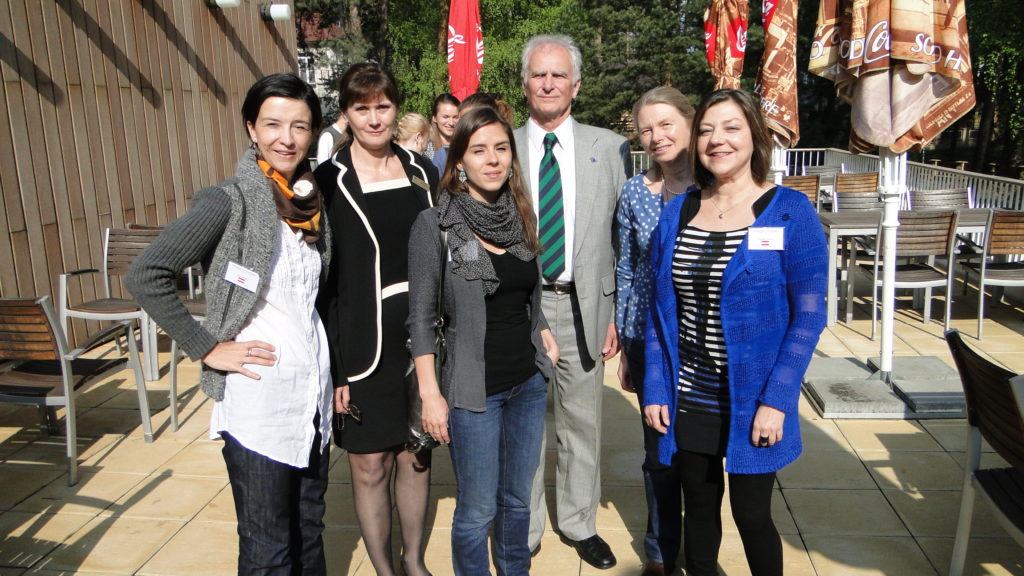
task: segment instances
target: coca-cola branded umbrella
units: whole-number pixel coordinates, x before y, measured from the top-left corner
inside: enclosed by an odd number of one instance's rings
[[[895,242],[900,198],[906,191],[906,150],[926,144],[975,106],[964,0],[821,0],[809,68],[810,72],[835,81],[838,95],[852,103],[850,150],[864,153],[876,146],[880,148],[880,191],[885,201],[883,220],[884,259],[882,332],[880,369],[883,379],[891,382],[894,309]]]
[[[784,147],[794,147],[799,140],[798,98],[796,68],[796,36],[797,0],[762,0],[762,21],[765,33],[764,51],[754,90],[761,98],[762,111],[777,143]]]
[[[748,0],[712,0],[704,15],[706,52],[711,72],[716,79],[716,89],[730,88],[739,89],[746,47],[748,23]]]
[[[799,139],[798,95],[796,69],[796,36],[797,0],[762,0],[762,22],[765,33],[764,51],[754,90],[760,96],[761,110],[773,135],[772,171],[779,183],[787,170],[786,149],[795,146]]]
[[[450,5],[447,47],[447,57],[451,92],[459,101],[476,92],[479,85],[484,55],[484,47],[478,0],[452,0]]]

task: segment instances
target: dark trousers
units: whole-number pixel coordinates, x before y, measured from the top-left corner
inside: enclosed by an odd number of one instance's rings
[[[226,463],[237,516],[239,541],[238,574],[248,576],[326,576],[326,570],[322,536],[325,507],[324,496],[328,485],[329,445],[320,453],[321,434],[317,432],[312,445],[309,467],[296,468],[270,459],[246,448],[227,433],[222,433],[225,444],[222,452]]]
[[[645,457],[642,467],[648,513],[647,529],[644,540],[644,549],[648,562],[663,563],[669,572],[674,569],[680,548],[682,516],[682,502],[678,469],[663,464],[658,461],[658,444],[661,434],[646,425],[641,412],[641,424],[643,432]],[[622,356],[619,360],[628,362],[629,372],[641,405],[643,401],[643,392],[645,369],[644,342],[624,338],[622,344]]]
[[[724,491],[723,459],[719,456],[713,456],[684,451],[679,451],[673,461],[681,477],[685,512],[684,521],[684,549],[686,572],[688,576],[714,576],[718,574],[717,563],[722,536],[721,507]],[[752,576],[782,576],[783,570],[781,540],[771,516],[771,501],[776,473],[750,475],[729,473],[730,502],[733,516],[742,540],[745,554]]]

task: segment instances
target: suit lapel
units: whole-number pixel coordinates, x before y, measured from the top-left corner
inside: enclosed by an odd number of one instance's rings
[[[575,220],[573,253],[575,262],[584,244],[587,232],[589,228],[595,201],[591,196],[596,187],[594,170],[589,164],[588,159],[594,156],[596,141],[589,135],[587,130],[583,128],[573,119],[575,167]]]

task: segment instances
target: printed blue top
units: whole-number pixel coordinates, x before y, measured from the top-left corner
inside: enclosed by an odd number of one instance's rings
[[[616,214],[617,235],[619,254],[616,269],[616,325],[620,338],[626,338],[643,342],[651,291],[653,274],[651,266],[650,253],[651,238],[660,216],[664,203],[662,195],[651,191],[644,181],[646,171],[629,179],[625,184],[620,194]]]

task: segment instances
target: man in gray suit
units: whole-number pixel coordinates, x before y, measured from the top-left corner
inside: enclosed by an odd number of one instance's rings
[[[571,106],[581,82],[581,54],[570,37],[542,35],[530,38],[522,53],[522,83],[531,113],[526,125],[515,131],[517,151],[531,189],[539,224],[542,247],[540,258],[544,280],[542,308],[561,349],[553,389],[555,431],[557,440],[556,513],[558,531],[587,563],[604,570],[615,565],[615,555],[596,531],[596,512],[600,499],[600,472],[601,420],[604,362],[619,350],[613,316],[615,280],[612,226],[617,197],[630,172],[629,149],[624,138],[608,130],[577,123],[571,116]],[[537,549],[548,517],[544,491],[544,452],[534,480],[531,510],[530,547]]]

